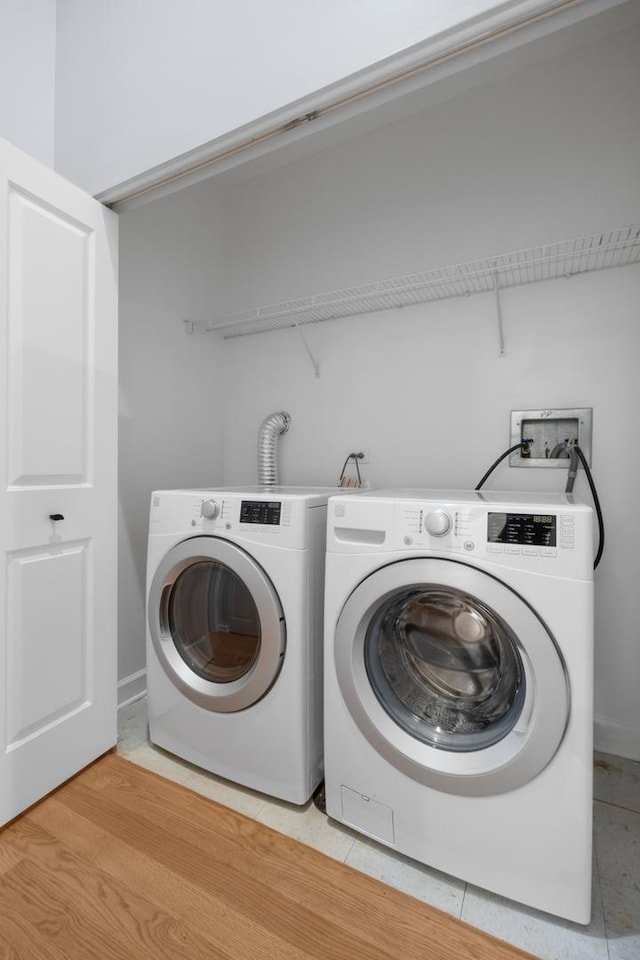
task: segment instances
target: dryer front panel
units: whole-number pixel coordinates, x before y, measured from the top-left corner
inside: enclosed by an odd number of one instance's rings
[[[251,556],[232,543],[212,537],[197,537],[182,542],[169,551],[160,564],[150,587],[148,613],[150,633],[157,656],[169,678],[192,701],[212,711],[231,712],[245,709],[260,700],[275,682],[282,665],[285,649],[285,622],[279,598],[267,575]]]
[[[516,593],[493,576],[465,563],[439,558],[424,558],[395,562],[374,572],[357,587],[345,604],[337,624],[334,650],[338,684],[350,713],[365,737],[389,762],[418,781],[441,790],[462,795],[489,795],[504,792],[528,782],[550,762],[563,738],[569,715],[569,690],[563,660],[552,635],[535,611]]]

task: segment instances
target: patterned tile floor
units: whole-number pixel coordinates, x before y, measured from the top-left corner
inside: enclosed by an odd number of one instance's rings
[[[640,763],[610,756],[595,755],[594,821],[593,912],[589,927],[564,921],[514,903],[400,856],[329,820],[311,801],[302,808],[264,796],[211,775],[149,744],[147,730],[146,700],[142,698],[120,709],[118,752],[132,761],[161,774],[319,850],[529,952],[543,960],[640,960]]]

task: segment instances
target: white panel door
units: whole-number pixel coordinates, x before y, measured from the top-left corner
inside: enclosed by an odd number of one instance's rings
[[[0,524],[0,823],[5,823],[116,743],[117,337],[117,217],[92,198],[4,141],[0,141]]]

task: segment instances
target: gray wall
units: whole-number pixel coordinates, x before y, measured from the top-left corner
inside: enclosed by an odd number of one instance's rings
[[[151,490],[221,483],[223,474],[223,405],[222,344],[185,334],[184,320],[215,308],[215,291],[221,259],[215,196],[210,193],[206,217],[202,217],[197,197],[184,194],[139,209],[134,216],[122,215],[120,222],[120,297],[119,532],[119,629],[118,676],[125,681],[120,696],[121,701],[145,688],[140,673],[145,668],[145,600],[146,539]]]
[[[633,413],[638,409],[638,267],[631,267],[504,292],[506,357],[498,357],[494,302],[484,296],[321,324],[306,331],[322,372],[314,379],[304,345],[293,330],[223,342],[211,334],[186,335],[183,322],[314,293],[623,225],[639,220],[639,31],[632,30],[536,65],[532,47],[501,59],[493,79],[457,97],[435,96],[431,110],[301,160],[233,185],[222,177],[121,217],[120,678],[131,691],[144,682],[144,582],[148,498],[152,488],[255,481],[255,439],[262,416],[279,407],[290,409],[294,424],[281,445],[283,480],[293,483],[331,483],[353,445],[371,449],[370,479],[376,484],[469,487],[507,443],[511,408],[584,405],[594,407],[594,470],[607,520],[607,548],[596,578],[597,629],[596,706],[601,746],[640,758],[638,596],[634,547],[639,532],[633,496],[639,466]],[[325,1],[312,64],[308,47],[295,45],[288,67],[300,88],[270,69],[260,100],[247,64],[247,99],[216,96],[226,85],[212,80],[205,30],[197,35],[198,51],[183,45],[196,68],[185,77],[181,58],[156,57],[162,38],[207,24],[174,21],[175,5],[163,2],[159,21],[144,15],[159,5],[70,0],[2,0],[0,7],[0,75],[6,95],[0,98],[0,133],[47,163],[53,158],[54,12],[58,9],[58,100],[60,169],[94,192],[215,135],[211,114],[227,129],[331,81],[322,54],[332,24]],[[385,19],[356,50],[348,24],[341,35],[349,40],[336,63],[342,75],[425,36],[450,5],[408,2],[394,13],[393,36]],[[493,483],[508,488],[558,489],[560,474],[502,469]],[[268,27],[291,14],[291,0],[280,0]],[[163,86],[177,71],[182,79],[172,100]],[[224,26],[234,32],[244,11],[236,5]],[[496,5],[468,0],[465,16]],[[276,31],[267,55],[288,39]],[[576,492],[590,499],[581,475]],[[133,16],[135,30],[117,32]],[[358,3],[348,8],[357,23]]]
[[[176,394],[211,387],[207,364],[223,378],[211,396],[212,410],[199,413],[220,425],[209,479],[233,484],[256,482],[256,435],[262,418],[274,409],[287,408],[294,422],[281,443],[281,475],[284,483],[334,483],[345,455],[357,445],[371,449],[367,475],[374,485],[470,488],[509,442],[509,411],[522,408],[592,406],[594,410],[593,468],[607,523],[607,551],[596,575],[596,702],[598,744],[612,751],[640,757],[637,691],[640,681],[639,604],[634,547],[639,530],[633,499],[640,462],[632,418],[640,406],[636,361],[640,351],[638,313],[640,270],[635,266],[511,289],[502,293],[507,353],[499,358],[495,302],[490,294],[314,325],[304,332],[321,368],[316,379],[299,334],[293,329],[222,341],[214,334],[183,335],[179,312],[147,310],[145,287],[155,299],[166,284],[167,255],[154,259],[179,222],[182,242],[189,244],[187,283],[177,280],[183,293],[199,291],[203,319],[246,308],[621,226],[640,219],[640,186],[637,176],[640,134],[636,97],[640,84],[640,32],[630,30],[523,69],[509,57],[493,81],[380,130],[230,187],[214,180],[175,195],[163,221],[160,202],[122,217],[124,270],[139,285],[138,324],[161,350],[165,384],[174,373]],[[158,438],[148,465],[134,456],[135,438],[144,439],[146,418],[154,417],[152,397],[159,389],[155,366],[136,362],[127,329],[129,282],[123,283],[123,392],[135,389],[148,406],[130,429],[131,462],[123,464],[122,505],[143,504],[139,470],[148,472],[147,485],[190,485],[206,466],[198,443],[186,445],[179,463]],[[561,490],[565,479],[560,471],[525,471],[502,467],[491,480],[492,489]],[[123,610],[121,635],[142,664],[144,618]],[[133,568],[140,574],[145,531],[141,514],[131,535]],[[193,368],[172,358],[181,336],[194,355]],[[203,258],[202,242],[209,243],[206,268],[199,274],[190,257]],[[590,502],[589,490],[581,473],[575,492]],[[191,211],[177,216],[183,201]]]

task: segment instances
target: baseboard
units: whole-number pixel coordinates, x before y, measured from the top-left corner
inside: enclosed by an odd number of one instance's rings
[[[640,728],[624,726],[611,721],[596,717],[594,731],[594,745],[596,751],[637,761],[640,760]]]
[[[123,707],[142,697],[146,692],[146,669],[143,669],[118,681],[118,708]]]

